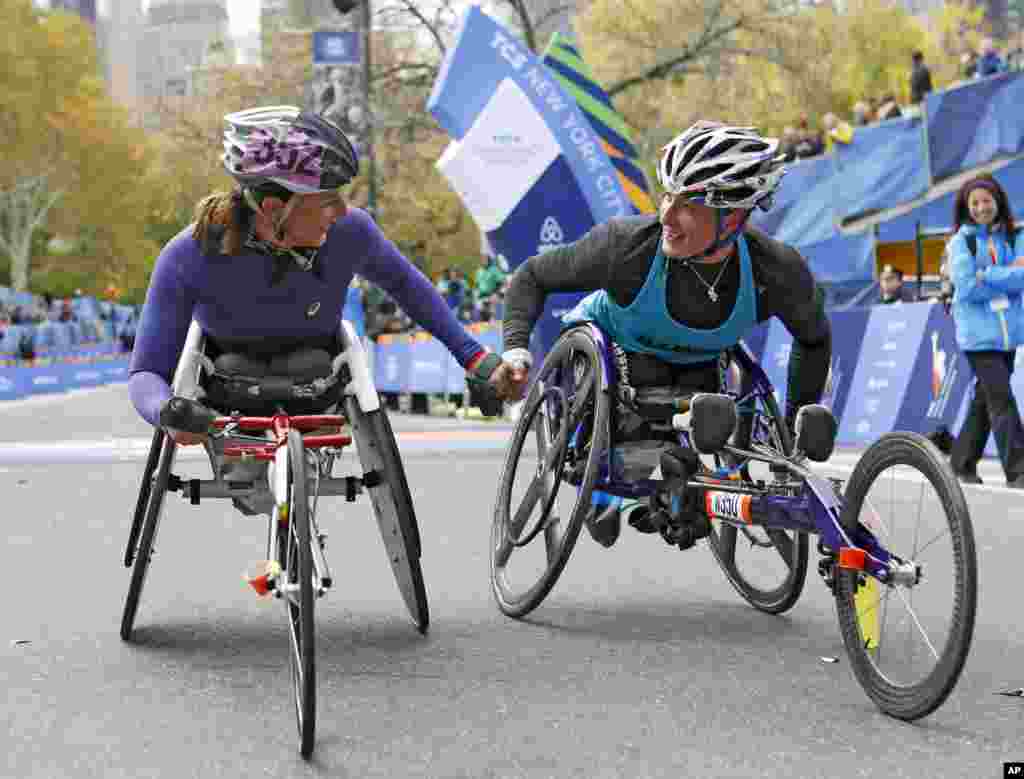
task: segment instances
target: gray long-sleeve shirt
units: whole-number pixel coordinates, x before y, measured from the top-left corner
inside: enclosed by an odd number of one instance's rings
[[[603,288],[620,308],[629,306],[637,297],[650,270],[663,231],[657,217],[647,215],[614,219],[596,227],[577,242],[528,259],[512,275],[505,300],[504,349],[528,347],[530,334],[543,309],[547,295],[558,292],[591,292]],[[748,227],[744,231],[751,257],[759,323],[777,316],[795,339],[789,370],[788,413],[791,417],[799,406],[819,401],[828,375],[831,356],[831,332],[823,304],[823,296],[802,256],[794,249],[773,239],[758,229]],[[686,327],[700,329],[717,328],[728,319],[736,300],[740,282],[739,263],[730,262],[717,285],[718,301],[709,300],[707,289],[684,262],[670,262],[666,284],[667,308],[672,318]]]

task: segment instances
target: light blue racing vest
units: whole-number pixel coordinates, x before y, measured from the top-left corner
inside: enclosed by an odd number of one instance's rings
[[[626,308],[618,306],[604,290],[593,292],[578,303],[576,307],[562,317],[562,322],[567,325],[588,321],[594,322],[626,351],[651,354],[666,362],[685,364],[712,361],[722,351],[737,344],[746,333],[757,324],[756,297],[749,252],[745,238],[740,235],[738,243],[741,272],[739,293],[730,317],[720,326],[713,329],[692,329],[677,322],[670,315],[666,303],[667,259],[663,253],[660,242],[645,283],[634,301]]]

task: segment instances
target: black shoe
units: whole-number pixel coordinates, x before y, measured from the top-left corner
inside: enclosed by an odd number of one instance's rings
[[[627,523],[639,532],[647,534],[651,534],[657,532],[659,528],[652,520],[653,516],[649,505],[642,503],[631,507],[625,512],[627,517]]]
[[[959,480],[965,484],[982,485],[984,482],[976,472],[956,472],[956,475]]]
[[[607,548],[613,546],[619,536],[621,525],[620,506],[614,503],[603,507],[592,505],[589,508],[584,520],[591,537],[601,545]]]
[[[1011,480],[1007,480],[1006,486],[1009,488],[1024,489],[1024,475],[1021,475]]]
[[[949,430],[945,426],[941,426],[927,436],[928,440],[932,442],[937,447],[941,453],[948,455],[951,453],[954,440]]]

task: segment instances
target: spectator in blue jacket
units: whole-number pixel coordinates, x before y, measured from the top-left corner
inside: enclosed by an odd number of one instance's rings
[[[1024,340],[1024,316],[1021,293],[1024,289],[1024,256],[1018,258],[1016,249],[1024,249],[1024,243],[1018,238],[1007,194],[991,175],[983,175],[965,182],[955,200],[953,221],[955,233],[948,247],[951,280],[955,287],[952,307],[958,343],[977,379],[977,388],[968,417],[953,446],[950,462],[962,481],[981,484],[976,469],[991,431],[993,433],[1008,487],[1024,488],[1024,430],[1010,384],[1016,349]]]
[[[991,39],[984,39],[982,47],[982,54],[977,63],[977,73],[978,77],[984,77],[1001,73],[1007,70],[1006,63],[996,50],[994,43]]]

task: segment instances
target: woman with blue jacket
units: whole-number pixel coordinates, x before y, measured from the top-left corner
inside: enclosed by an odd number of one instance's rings
[[[954,236],[948,245],[950,277],[955,287],[953,311],[959,347],[964,353],[978,381],[969,415],[953,447],[950,462],[962,481],[981,484],[976,469],[991,431],[994,435],[1008,486],[1024,489],[1024,432],[1010,383],[1016,349],[1024,340],[1024,311],[1021,304],[1024,287],[1024,256],[1018,259],[1016,248],[1024,255],[1024,242],[1017,238],[1012,212],[1005,192],[994,178],[984,175],[967,181],[961,188],[954,204]]]

